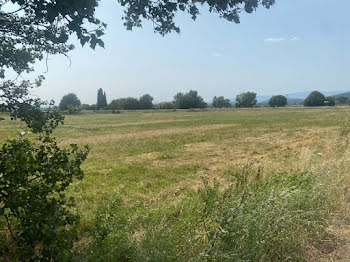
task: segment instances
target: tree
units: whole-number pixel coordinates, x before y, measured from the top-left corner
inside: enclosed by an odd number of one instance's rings
[[[109,109],[112,110],[123,110],[124,108],[125,103],[126,99],[124,98],[119,98],[121,99],[116,99],[112,100],[110,104],[108,106]]]
[[[69,109],[69,107],[73,107],[80,108],[81,104],[81,103],[77,96],[73,93],[70,93],[64,96],[63,96],[59,104],[59,109],[63,111]]]
[[[25,71],[33,71],[32,65],[37,59],[41,60],[45,58],[44,54],[65,54],[74,48],[72,45],[68,44],[69,37],[75,33],[82,45],[89,44],[92,49],[98,46],[105,46],[101,38],[107,25],[95,17],[95,10],[101,1],[95,0],[82,1],[78,0],[62,0],[58,1],[50,0],[43,1],[21,0],[11,0],[18,9],[14,11],[3,6],[9,1],[0,1],[0,28],[0,68],[3,75],[5,67],[11,67],[18,73]],[[194,21],[200,13],[199,6],[208,6],[210,12],[218,13],[220,17],[232,22],[239,23],[240,19],[239,15],[243,11],[251,13],[260,5],[269,8],[274,4],[276,0],[250,0],[232,1],[212,0],[202,0],[160,1],[149,1],[117,0],[124,8],[124,24],[128,30],[142,26],[142,19],[150,20],[154,25],[154,31],[163,35],[174,31],[180,33],[180,29],[174,22],[176,12],[189,13]]]
[[[82,104],[81,107],[82,110],[88,110],[86,111],[90,110],[94,110],[92,108],[92,105],[86,104]]]
[[[71,151],[59,148],[51,134],[58,125],[63,123],[63,117],[55,110],[42,111],[40,107],[46,103],[30,96],[30,90],[41,85],[44,78],[40,75],[35,82],[10,80],[3,81],[0,86],[0,111],[10,112],[12,119],[18,118],[25,122],[29,130],[38,135],[35,143],[31,143],[30,139],[21,137],[6,141],[0,152],[1,193],[0,212],[0,233],[3,238],[12,237],[15,248],[7,244],[7,249],[11,259],[23,261],[67,261],[71,245],[66,241],[69,234],[69,228],[74,222],[68,208],[71,204],[71,200],[67,200],[64,195],[64,190],[72,181],[72,177],[82,178],[80,166],[88,151],[78,151],[73,144]],[[33,64],[39,60],[48,59],[49,55],[60,54],[65,55],[75,47],[69,43],[69,38],[75,34],[82,46],[88,43],[93,50],[97,46],[105,47],[102,38],[106,24],[95,17],[95,11],[101,0],[47,0],[43,1],[35,0],[0,1],[0,79],[4,79],[9,69],[19,74],[33,72]],[[207,0],[155,1],[118,0],[125,9],[124,24],[128,30],[142,26],[142,19],[151,20],[154,25],[154,31],[163,35],[173,31],[180,32],[174,21],[175,15],[178,11],[189,13],[194,20],[199,14],[199,6],[208,6],[210,11],[229,21],[239,23],[239,15],[243,10],[250,14],[260,5],[269,8],[276,0],[247,0],[237,1]],[[18,179],[22,179],[23,184],[18,184]],[[17,9],[7,8],[9,4]]]
[[[140,109],[140,104],[138,99],[130,97],[126,98],[123,98],[112,100],[108,107],[111,110],[136,110]]]
[[[12,0],[10,1],[0,1],[0,78],[5,78],[5,70],[10,69],[19,74],[33,72],[33,64],[39,60],[47,59],[49,55],[60,54],[65,55],[75,47],[69,43],[69,38],[75,34],[82,46],[88,43],[93,50],[97,46],[105,47],[101,38],[107,25],[95,17],[95,10],[101,1],[95,0],[62,0],[58,1],[50,0],[43,1],[21,0]],[[194,21],[200,13],[199,8],[206,5],[210,12],[216,13],[221,17],[231,22],[240,23],[239,15],[243,12],[252,13],[259,5],[269,8],[274,4],[276,0],[249,0],[233,1],[209,0],[153,1],[118,0],[124,8],[124,24],[128,30],[142,26],[142,20],[150,20],[154,26],[154,31],[163,35],[174,31],[180,32],[179,28],[174,21],[176,12],[189,13]],[[35,121],[39,121],[39,115],[43,118],[48,118],[48,114],[41,114],[39,105],[43,101],[30,99],[28,95],[30,89],[41,84],[43,77],[39,77],[35,83],[10,81],[3,82],[0,91],[5,94],[0,97],[4,102],[0,105],[2,111],[6,110],[10,111],[13,117],[22,119],[33,126]],[[31,106],[33,110],[18,110],[24,103],[26,107]],[[15,9],[7,8],[10,3]],[[15,88],[20,92],[12,92]],[[13,90],[7,92],[9,88]]]
[[[124,102],[123,109],[126,110],[136,110],[140,109],[140,105],[138,99],[130,97],[129,97],[124,100]]]
[[[340,97],[336,97],[336,104],[343,105],[345,105],[349,103],[349,98],[344,96],[338,96]]]
[[[229,99],[226,99],[222,96],[216,97],[216,95],[213,99],[212,106],[215,108],[227,108],[231,107],[231,104]]]
[[[184,94],[180,92],[178,93],[174,96],[174,100],[175,108],[180,109],[200,108],[206,108],[207,106],[207,104],[206,104],[201,96],[198,96],[198,92],[196,91],[190,90],[188,93]]]
[[[309,95],[304,101],[304,106],[325,106],[325,102],[326,100],[325,96],[321,93],[317,91],[314,91],[309,94]]]
[[[287,98],[285,96],[281,95],[276,95],[278,96],[272,96],[269,101],[269,105],[272,107],[285,107],[287,104]]]
[[[102,89],[101,87],[99,90],[98,88],[97,97],[97,103],[96,105],[97,109],[103,109],[107,107],[107,103],[106,94]]]
[[[142,109],[152,109],[153,107],[153,102],[152,104],[153,98],[153,97],[148,94],[146,94],[142,96],[139,99],[139,108]]]
[[[255,106],[257,102],[256,97],[257,94],[253,92],[244,92],[246,93],[242,93],[236,96],[236,102],[235,106],[239,108],[242,107],[253,107]]]
[[[334,96],[329,96],[327,97],[326,97],[325,101],[325,105],[328,106],[335,106],[336,103],[335,98]]]

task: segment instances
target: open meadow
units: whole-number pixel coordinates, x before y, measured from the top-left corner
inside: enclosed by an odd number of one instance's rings
[[[91,151],[83,166],[85,176],[82,181],[76,181],[69,189],[68,195],[75,198],[76,206],[75,210],[81,217],[78,229],[79,237],[75,245],[75,261],[82,261],[190,261],[259,261],[311,261],[346,260],[347,249],[342,241],[348,237],[346,222],[349,181],[346,169],[349,165],[348,142],[350,108],[346,107],[307,109],[303,108],[189,111],[148,111],[113,113],[84,113],[66,116],[64,125],[53,131],[59,145],[65,146],[73,143],[90,146]],[[3,144],[11,131],[16,132],[26,127],[22,124],[8,119],[0,123],[0,139]]]

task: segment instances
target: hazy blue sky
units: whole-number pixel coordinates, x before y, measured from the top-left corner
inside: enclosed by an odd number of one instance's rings
[[[76,50],[70,53],[72,64],[64,57],[51,57],[45,83],[36,93],[44,99],[55,99],[57,103],[63,95],[72,92],[76,93],[83,103],[95,103],[97,90],[100,86],[106,91],[108,100],[129,96],[138,97],[145,93],[149,93],[158,101],[171,100],[174,94],[180,91],[184,92],[191,89],[198,90],[207,102],[215,95],[223,95],[230,98],[243,91],[255,91],[260,95],[283,94],[316,89],[325,91],[338,90],[350,90],[350,0],[277,0],[277,4],[269,10],[261,8],[252,14],[241,15],[241,24],[230,23],[205,10],[195,23],[186,15],[178,15],[177,21],[181,28],[181,34],[173,34],[163,37],[153,33],[152,24],[146,20],[143,29],[135,29],[132,33],[123,27],[121,7],[114,0],[103,0],[97,12],[98,16],[108,24],[105,37],[105,49],[97,48],[96,51],[76,45]],[[43,63],[37,65],[37,73],[45,72],[45,67]]]

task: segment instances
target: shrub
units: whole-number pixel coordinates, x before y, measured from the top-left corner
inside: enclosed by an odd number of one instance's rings
[[[79,107],[71,105],[70,103],[67,107],[68,114],[73,114],[79,111],[80,111]]]
[[[89,248],[89,252],[85,254],[84,261],[127,261],[136,256],[135,251],[135,246],[130,239],[130,234],[127,217],[128,212],[124,206],[122,201],[118,196],[113,196],[99,207],[95,212],[91,229],[89,233],[93,240],[92,244]]]
[[[5,235],[8,244],[7,253],[12,254],[13,258],[23,261],[52,260],[64,261],[69,259],[72,246],[75,236],[74,227],[79,219],[68,210],[73,204],[73,199],[66,199],[64,192],[73,179],[82,179],[83,173],[80,167],[87,155],[89,149],[79,150],[77,146],[73,145],[68,149],[60,149],[54,140],[46,137],[34,143],[22,136],[5,143],[0,150],[0,219],[3,223],[1,230]]]

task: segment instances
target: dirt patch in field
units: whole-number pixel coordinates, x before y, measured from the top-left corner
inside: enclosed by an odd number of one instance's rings
[[[61,146],[72,144],[88,144],[92,145],[96,144],[113,142],[124,139],[132,139],[145,138],[157,136],[175,135],[176,134],[195,133],[205,131],[218,129],[237,126],[237,124],[216,124],[214,125],[205,125],[190,127],[178,127],[155,130],[137,132],[122,134],[111,134],[94,136],[75,138],[77,139],[69,139],[65,140],[60,143]]]

